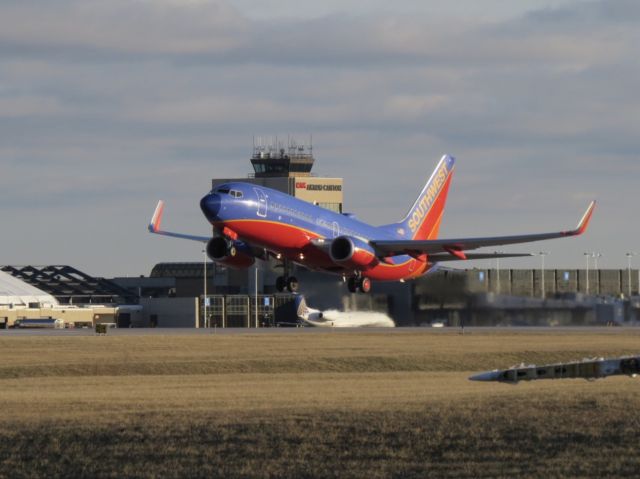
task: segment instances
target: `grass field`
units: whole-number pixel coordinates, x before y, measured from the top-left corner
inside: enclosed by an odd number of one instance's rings
[[[311,334],[159,336],[49,337],[0,337],[0,477],[357,477],[368,478],[407,477],[637,477],[640,466],[640,383],[627,377],[615,377],[592,382],[581,380],[536,381],[515,386],[467,381],[469,374],[524,362],[542,363],[640,352],[640,331],[604,330],[600,332],[476,332],[462,336],[456,332],[396,330],[390,333],[334,332]]]

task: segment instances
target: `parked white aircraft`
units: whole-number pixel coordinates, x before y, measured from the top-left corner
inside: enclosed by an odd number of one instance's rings
[[[395,323],[386,315],[380,312],[368,311],[343,312],[335,310],[322,311],[308,307],[303,295],[297,295],[295,300],[298,318],[303,321],[305,325],[317,327],[344,327],[348,328],[363,327],[395,327]]]

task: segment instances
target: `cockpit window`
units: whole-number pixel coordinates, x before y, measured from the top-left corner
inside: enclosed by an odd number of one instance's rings
[[[224,194],[228,194],[233,197],[236,198],[241,198],[243,197],[243,193],[241,191],[237,190],[230,189],[229,187],[225,185],[226,186],[221,186],[214,189],[212,193]]]

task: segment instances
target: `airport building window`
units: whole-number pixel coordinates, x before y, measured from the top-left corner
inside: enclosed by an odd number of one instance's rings
[[[319,206],[324,208],[338,213],[342,213],[342,204],[340,203],[335,203],[315,202],[313,203]]]

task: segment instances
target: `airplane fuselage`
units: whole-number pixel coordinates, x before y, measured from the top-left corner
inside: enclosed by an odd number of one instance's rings
[[[324,239],[327,245],[340,235],[356,238],[366,243],[371,238],[392,240],[401,238],[401,234],[388,227],[375,227],[349,216],[332,211],[296,198],[276,190],[248,183],[235,182],[219,185],[201,200],[201,210],[217,231],[273,253],[312,270],[318,270],[342,274],[353,274],[353,268],[336,264],[330,256],[327,248],[318,247]],[[408,279],[422,275],[431,266],[425,257],[417,259],[407,255],[395,256],[381,260],[372,255],[368,268],[361,271],[362,276],[377,280],[391,280]]]

